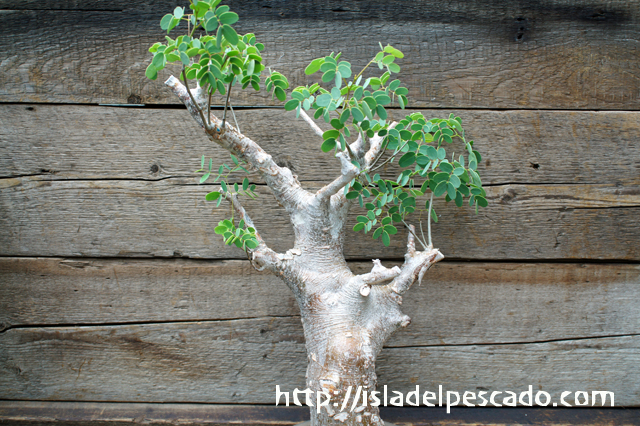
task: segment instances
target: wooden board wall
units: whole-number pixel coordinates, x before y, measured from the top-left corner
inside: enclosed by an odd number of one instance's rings
[[[120,0],[0,0],[0,212],[0,401],[0,421],[78,421],[89,418],[106,423],[144,417],[196,423],[243,421],[223,418],[227,408],[194,410],[188,419],[179,416],[193,404],[241,404],[248,423],[291,424],[299,419],[292,415],[259,414],[261,405],[273,404],[275,384],[291,390],[304,385],[305,358],[304,339],[295,302],[284,285],[274,277],[253,271],[239,250],[223,246],[212,230],[226,212],[214,209],[202,197],[215,186],[196,184],[200,155],[220,156],[161,83],[168,72],[152,83],[144,77],[149,45],[162,37],[158,19],[175,6],[168,0],[131,2]],[[480,168],[491,204],[479,214],[442,204],[433,238],[447,258],[405,297],[404,309],[414,321],[387,343],[378,366],[379,382],[399,391],[442,387],[456,391],[526,390],[528,385],[557,397],[561,391],[613,391],[617,406],[640,407],[640,115],[639,47],[640,2],[555,0],[545,1],[284,1],[228,2],[240,14],[239,31],[253,31],[266,46],[266,63],[289,76],[293,85],[313,81],[301,71],[309,60],[336,49],[356,66],[366,63],[380,40],[404,50],[402,78],[410,88],[410,107],[434,116],[459,115],[484,158]],[[240,93],[236,113],[241,130],[293,170],[306,188],[317,188],[339,171],[335,159],[319,151],[319,142],[302,122],[263,93]],[[293,245],[293,233],[284,212],[259,185],[260,200],[246,206],[269,245],[282,252]],[[388,248],[355,234],[344,249],[354,273],[367,270],[373,257],[392,265],[402,261],[404,234]],[[633,424],[637,418],[594,409],[588,414],[541,416],[538,424]],[[398,423],[467,424],[466,418],[422,417],[402,413]],[[536,423],[522,411],[505,420],[487,414],[484,423]],[[170,402],[172,410],[153,404]],[[392,177],[394,166],[381,173]],[[127,408],[113,403],[136,402]]]

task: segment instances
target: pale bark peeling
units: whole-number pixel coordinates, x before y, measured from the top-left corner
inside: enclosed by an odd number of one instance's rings
[[[258,144],[241,134],[228,123],[222,131],[222,121],[211,114],[211,126],[202,122],[201,116],[186,88],[173,76],[166,83],[186,106],[192,116],[204,129],[211,140],[243,160],[258,171],[277,199],[288,211],[295,235],[295,247],[283,255],[272,251],[258,234],[259,246],[247,254],[256,269],[266,269],[278,275],[294,293],[300,308],[309,362],[307,370],[307,386],[315,392],[323,390],[332,394],[331,403],[318,414],[315,407],[310,408],[312,425],[383,425],[378,408],[371,406],[371,393],[376,387],[375,361],[384,343],[395,330],[410,324],[410,318],[401,312],[402,295],[430,266],[444,257],[438,250],[416,251],[413,234],[409,233],[407,253],[403,267],[386,268],[376,259],[370,273],[353,275],[343,256],[344,230],[351,201],[345,199],[342,189],[358,174],[358,168],[351,163],[352,153],[363,167],[369,167],[382,151],[382,138],[375,137],[365,141],[361,136],[346,150],[336,155],[341,162],[341,175],[314,194],[304,190],[288,168],[278,166]],[[250,226],[255,226],[235,195],[224,193],[225,198],[232,203],[236,216],[243,219]],[[367,407],[351,410],[357,388],[368,392]],[[200,89],[193,89],[192,94],[197,103],[204,102]],[[304,113],[315,134],[322,134],[318,126]],[[346,410],[339,411],[347,397]],[[349,385],[354,390],[347,396]],[[363,405],[361,393],[358,406]],[[370,147],[365,155],[366,143]]]

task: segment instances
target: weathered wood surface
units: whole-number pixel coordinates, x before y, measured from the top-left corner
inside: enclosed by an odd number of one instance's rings
[[[454,345],[516,343],[631,334],[640,333],[640,265],[519,264],[515,263],[466,263],[444,262],[429,270],[421,287],[416,285],[404,299],[403,310],[413,319],[410,326],[397,332],[387,346]],[[30,326],[50,326],[58,324],[89,325],[179,321],[222,320],[298,315],[298,309],[292,294],[280,280],[270,274],[256,272],[247,261],[140,260],[0,258],[0,321],[2,328]],[[354,273],[363,273],[371,268],[371,262],[349,262]]]
[[[0,255],[8,256],[181,257],[231,259],[245,258],[245,254],[235,247],[226,246],[212,228],[229,214],[225,208],[216,209],[202,197],[209,189],[193,184],[192,180],[170,179],[159,181],[44,181],[36,177],[0,179]],[[636,187],[622,188],[614,185],[501,185],[487,188],[489,206],[476,215],[470,207],[458,208],[452,203],[433,204],[443,218],[433,229],[433,241],[450,259],[601,259],[640,260],[640,228],[636,225],[640,206],[640,193]],[[262,236],[274,250],[284,252],[293,246],[293,233],[284,209],[279,207],[264,187],[259,187],[259,199],[244,202]],[[400,232],[388,248],[377,241],[372,243],[370,236],[358,232],[346,240],[345,251],[346,258],[402,258],[406,248],[404,233]],[[359,211],[354,207],[350,221],[352,227]]]
[[[206,138],[185,110],[32,105],[0,105],[0,177],[39,175],[41,179],[137,179],[154,180],[172,177],[196,176],[191,172],[200,167],[200,155],[216,156],[215,168],[230,157]],[[640,113],[628,112],[504,111],[452,111],[461,116],[469,139],[474,140],[483,157],[479,170],[485,184],[519,183],[612,184],[640,187]],[[319,150],[320,141],[302,119],[295,119],[294,113],[271,109],[237,110],[238,122],[242,131],[259,143],[281,163],[290,166],[302,181],[328,181],[339,173],[338,160]],[[423,112],[430,117],[448,117],[449,111],[429,110]],[[381,169],[384,176],[396,178],[397,167]],[[394,111],[393,116],[398,118],[409,112]]]
[[[376,0],[362,3],[354,1],[256,2],[231,1],[229,5],[240,14],[239,32],[254,32],[266,45],[265,64],[288,75],[295,86],[312,80],[302,72],[311,59],[331,51],[339,51],[356,66],[363,66],[375,53],[379,41],[397,46],[406,53],[401,76],[410,88],[411,105],[432,107],[638,109],[640,82],[637,73],[640,3],[618,0],[605,2],[566,0],[544,2],[430,1],[408,2]],[[137,2],[115,1],[34,1],[2,0],[0,4],[0,38],[4,41],[0,46],[0,102],[173,103],[177,102],[160,82],[146,80],[144,71],[150,59],[147,49],[154,41],[163,40],[163,32],[159,27],[159,19],[174,8],[176,2],[170,0]],[[265,93],[243,92],[235,102],[239,105],[275,104]],[[162,72],[159,81],[169,74]]]
[[[9,329],[0,335],[0,399],[159,402],[272,403],[276,384],[285,389],[304,388],[306,355],[302,330],[297,318],[259,318],[248,319],[139,325],[30,328]],[[640,398],[640,335],[631,336],[558,341],[542,343],[384,348],[378,362],[379,384],[403,392],[414,391],[417,384],[424,390],[437,390],[440,384],[446,390],[461,392],[483,388],[489,391],[527,391],[529,385],[552,394],[556,401],[562,391],[615,391],[615,404],[619,406],[640,406]],[[506,394],[496,397],[499,403]]]
[[[184,425],[211,424],[290,425],[309,419],[308,408],[294,406],[286,407],[238,405],[126,403],[0,401],[0,424],[35,424],[77,425],[79,421],[84,425],[105,425],[140,423],[149,424],[177,424]],[[614,425],[618,426],[639,424],[640,418],[639,409],[569,409],[513,408],[508,410],[492,408],[476,408],[472,410],[452,407],[451,413],[446,413],[446,408],[380,407],[382,418],[395,424],[412,425],[474,425],[489,424],[497,426],[540,425]]]

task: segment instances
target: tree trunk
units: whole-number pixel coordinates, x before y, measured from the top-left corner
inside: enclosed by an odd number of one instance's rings
[[[375,259],[370,273],[355,276],[348,267],[343,254],[344,229],[351,202],[345,198],[342,189],[360,173],[349,157],[351,151],[366,168],[378,155],[382,147],[381,138],[368,139],[369,150],[364,153],[365,141],[359,139],[350,146],[350,150],[336,154],[342,165],[342,175],[315,193],[304,190],[289,169],[277,166],[270,156],[252,140],[244,136],[227,123],[224,129],[220,120],[211,114],[211,124],[203,123],[203,112],[198,103],[205,103],[198,88],[190,92],[173,76],[166,83],[183,102],[193,117],[204,129],[210,139],[251,165],[263,178],[277,199],[288,210],[295,235],[295,247],[283,254],[272,252],[258,234],[259,247],[247,250],[248,258],[257,269],[270,271],[282,278],[295,295],[300,309],[308,356],[307,387],[315,393],[309,400],[314,406],[310,408],[312,426],[347,425],[382,425],[374,393],[376,386],[375,361],[384,343],[394,331],[409,324],[411,319],[400,311],[402,296],[416,280],[420,280],[429,267],[443,258],[439,251],[430,247],[422,252],[416,251],[412,226],[409,234],[404,266],[388,269]],[[248,226],[256,228],[235,194],[223,193],[225,198],[232,203],[237,220],[243,219]],[[318,411],[316,395],[321,392],[331,398]],[[316,134],[322,131],[302,112]]]

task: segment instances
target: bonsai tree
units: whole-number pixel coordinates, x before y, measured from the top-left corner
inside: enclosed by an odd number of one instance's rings
[[[227,243],[243,249],[255,269],[270,272],[280,277],[292,291],[299,305],[308,354],[307,385],[313,392],[332,397],[321,409],[310,406],[312,425],[347,424],[383,425],[376,403],[376,358],[389,336],[400,327],[407,327],[411,319],[400,310],[403,294],[434,264],[444,257],[431,241],[431,220],[438,222],[432,201],[439,198],[461,207],[465,201],[476,208],[488,205],[477,169],[481,156],[465,138],[460,117],[430,118],[416,111],[397,121],[388,120],[388,106],[407,107],[409,90],[392,76],[401,70],[396,61],[403,58],[402,52],[389,45],[383,46],[363,68],[356,70],[337,52],[315,59],[305,68],[306,75],[318,75],[318,82],[289,90],[289,82],[283,74],[266,68],[261,55],[264,47],[253,34],[239,35],[233,27],[239,16],[217,0],[190,0],[189,9],[179,7],[162,18],[160,25],[168,34],[179,25],[185,33],[150,47],[153,59],[146,71],[147,78],[156,79],[158,72],[171,62],[181,66],[180,78],[170,77],[166,83],[212,142],[229,151],[233,165],[221,164],[216,174],[213,170],[213,159],[202,158],[201,183],[211,179],[221,188],[206,195],[208,201],[231,203],[232,216],[220,222],[214,231]],[[314,193],[304,189],[289,168],[280,166],[254,141],[229,122],[232,91],[265,89],[310,126],[310,138],[318,139],[318,149],[340,162],[341,174]],[[241,203],[241,197],[256,198],[255,187],[247,177],[234,183],[228,180],[231,173],[257,173],[289,215],[295,234],[295,247],[282,254],[270,249]],[[386,268],[376,259],[370,272],[354,276],[342,253],[346,233],[360,231],[388,246],[401,226],[409,229],[406,253],[403,267]],[[376,171],[393,162],[399,171],[396,180],[382,178]],[[336,406],[356,396],[360,399],[357,409],[340,411]],[[211,113],[211,104],[216,98],[225,103],[221,118]],[[351,231],[347,218],[352,207],[362,211]],[[408,224],[418,216],[419,227]],[[325,124],[323,130],[310,116]],[[366,392],[355,396],[358,387]],[[419,217],[426,217],[424,227]]]

